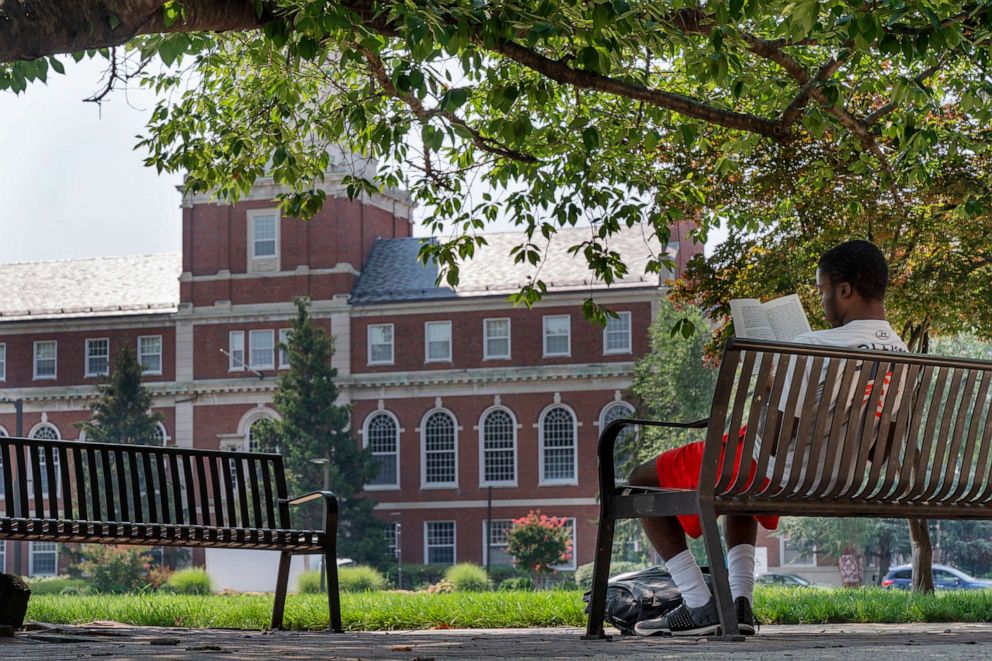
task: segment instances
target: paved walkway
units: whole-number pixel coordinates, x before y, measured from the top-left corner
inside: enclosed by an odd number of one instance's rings
[[[76,627],[42,625],[32,630],[18,633],[15,638],[0,638],[0,658],[6,661],[96,658],[125,659],[264,659],[395,660],[399,661],[529,659],[621,659],[634,661],[668,659],[788,660],[903,661],[922,659],[987,659],[992,657],[992,624],[858,625],[764,626],[758,636],[740,644],[657,638],[616,637],[612,642],[588,642],[580,640],[578,629],[445,630],[384,632],[353,632],[344,634],[143,628],[104,623]]]

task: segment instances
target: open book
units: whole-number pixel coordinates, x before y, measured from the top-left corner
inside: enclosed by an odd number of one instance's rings
[[[756,299],[735,299],[730,301],[731,310],[736,336],[741,338],[774,340],[788,342],[799,335],[811,331],[809,321],[798,295],[793,294],[763,303]]]

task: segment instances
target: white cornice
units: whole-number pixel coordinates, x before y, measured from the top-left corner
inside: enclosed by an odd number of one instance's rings
[[[488,507],[491,503],[483,498],[479,500],[437,500],[413,502],[408,501],[400,502],[378,502],[373,509],[380,510],[410,510],[433,509],[478,509]],[[597,498],[580,498],[494,499],[491,504],[494,508],[507,507],[599,506]],[[375,498],[376,491],[366,491],[365,493]]]
[[[203,282],[243,280],[282,278],[304,276],[315,276],[341,274],[349,274],[357,277],[361,274],[353,265],[346,263],[339,263],[332,268],[312,269],[306,266],[301,266],[293,270],[266,272],[242,273],[232,273],[227,270],[222,270],[212,275],[194,275],[190,272],[183,272],[180,278],[180,282]]]
[[[283,322],[295,317],[296,311],[295,303],[290,302],[268,303],[231,305],[222,303],[211,306],[183,306],[175,317],[181,320],[192,321],[197,324],[209,323],[260,322]],[[347,295],[337,295],[331,299],[320,299],[311,301],[310,312],[314,318],[324,318],[333,314],[351,311]]]
[[[422,386],[444,386],[478,384],[499,384],[525,382],[532,383],[536,382],[585,381],[592,379],[629,379],[633,376],[634,362],[616,362],[614,363],[580,364],[545,366],[526,366],[502,368],[486,368],[451,370],[414,371],[354,374],[349,379],[341,381],[341,386],[355,390],[352,397],[361,398],[362,391],[401,387]]]

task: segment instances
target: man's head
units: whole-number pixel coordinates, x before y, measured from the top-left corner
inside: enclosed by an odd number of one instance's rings
[[[880,250],[870,242],[862,240],[852,240],[834,247],[822,256],[818,264],[816,280],[826,318],[832,327],[841,326],[852,320],[861,319],[884,318],[884,298],[888,280],[888,269],[886,261]]]

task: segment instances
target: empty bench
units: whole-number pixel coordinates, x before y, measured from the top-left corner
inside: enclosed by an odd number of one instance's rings
[[[318,491],[290,499],[281,455],[178,448],[0,437],[0,540],[6,540],[268,550],[281,551],[271,628],[282,628],[291,557],[297,554],[322,554],[327,574],[330,630],[342,631],[336,558],[337,500],[332,492]],[[293,527],[290,508],[316,499],[324,502],[324,530],[305,530]]]
[[[739,637],[717,519],[722,514],[848,517],[965,518],[992,519],[992,362],[893,352],[854,350],[733,338],[725,347],[708,419],[683,423],[619,419],[601,432],[598,449],[601,510],[586,638],[605,638],[603,623],[615,520],[697,513],[700,518],[724,638]],[[615,482],[614,445],[623,430],[650,425],[677,428],[706,428],[704,454],[698,490],[635,489]],[[745,469],[735,474],[732,461],[719,461],[723,445],[726,457],[753,457],[756,467],[753,479]]]

